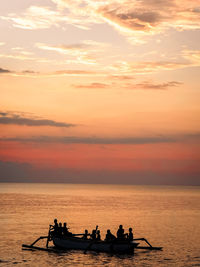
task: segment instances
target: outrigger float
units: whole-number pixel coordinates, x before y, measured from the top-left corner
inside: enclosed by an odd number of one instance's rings
[[[48,236],[41,236],[34,241],[31,245],[22,244],[22,249],[38,250],[42,250],[50,252],[57,252],[61,250],[81,250],[85,253],[88,251],[104,252],[116,254],[133,254],[135,249],[154,250],[162,250],[162,247],[154,247],[144,238],[137,238],[132,241],[126,240],[120,240],[108,241],[87,239],[85,240],[77,236],[82,235],[80,234],[73,236],[55,236],[50,225]],[[46,239],[46,248],[42,247],[35,246],[36,243],[42,239]],[[137,241],[142,241],[146,243],[146,246],[139,246],[140,243]],[[49,242],[53,241],[54,247],[49,247]]]

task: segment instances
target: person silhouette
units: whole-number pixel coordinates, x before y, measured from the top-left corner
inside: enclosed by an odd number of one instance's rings
[[[129,228],[129,231],[128,236],[127,236],[129,241],[133,241],[133,235],[132,228]]]
[[[61,236],[62,236],[62,229],[63,231],[62,227],[63,229],[61,221],[58,225],[58,235]]]
[[[109,228],[107,231],[107,233],[105,239],[105,241],[114,241],[116,238],[111,232]]]
[[[92,240],[96,240],[96,230],[92,230],[92,234],[90,235]]]
[[[67,235],[68,231],[67,225],[66,222],[64,222],[62,231],[63,233],[63,235]]]
[[[96,238],[96,240],[99,240],[97,241],[101,240],[100,231],[101,230],[97,230],[96,235],[97,233]]]
[[[120,239],[124,239],[125,238],[123,226],[121,225],[119,225],[119,228],[117,232],[117,238]]]
[[[87,240],[89,235],[91,234],[89,234],[87,229],[85,229],[85,233],[84,233],[82,238],[85,240]]]
[[[65,222],[63,226],[62,231],[64,236],[69,236],[67,237],[72,236],[72,233],[68,231],[70,230],[67,228],[67,223]]]
[[[53,232],[56,236],[58,233],[58,224],[57,219],[54,219],[54,225],[52,226],[53,225],[49,226],[54,228],[50,228],[53,229]]]

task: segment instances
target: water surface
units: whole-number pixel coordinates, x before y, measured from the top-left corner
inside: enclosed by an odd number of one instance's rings
[[[200,187],[137,186],[93,185],[51,184],[2,184],[0,186],[0,260],[1,266],[11,266],[16,263],[20,266],[200,266]],[[152,245],[164,247],[163,251],[136,251],[134,256],[126,255],[112,255],[101,253],[89,252],[85,254],[81,251],[71,251],[64,253],[54,254],[42,251],[25,251],[20,248],[22,243],[29,244],[41,235],[46,235],[48,231],[48,226],[56,218],[62,222],[66,221],[73,233],[81,233],[87,228],[90,232],[98,224],[103,239],[108,228],[115,234],[120,223],[124,225],[126,232],[130,226],[134,229],[134,238],[145,237]],[[45,243],[41,241],[40,245],[44,247]]]

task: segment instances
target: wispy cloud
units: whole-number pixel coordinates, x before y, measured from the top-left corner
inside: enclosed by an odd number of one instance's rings
[[[0,68],[0,74],[3,73],[10,73],[11,71],[6,69]]]
[[[200,64],[200,62],[189,61],[185,62],[171,61],[151,61],[131,62],[123,61],[119,61],[110,66],[110,68],[121,73],[128,74],[128,73],[137,74],[144,74],[156,72],[166,70],[174,70],[188,67],[197,66]]]
[[[74,70],[61,70],[50,73],[48,74],[51,76],[104,76],[105,74],[106,73],[96,71],[84,70],[80,70],[76,69]]]
[[[24,61],[26,60],[31,61],[38,61],[38,62],[46,59],[32,56],[32,53],[28,53],[27,51],[27,54],[24,50],[24,52],[20,51],[22,52],[18,52],[14,54],[12,53],[8,53],[0,54],[0,58],[5,58]]]
[[[13,26],[19,28],[28,30],[47,29],[51,27],[57,27],[64,23],[65,24],[70,24],[75,26],[76,27],[86,30],[88,30],[88,28],[82,20],[81,22],[81,18],[71,16],[69,11],[64,13],[60,10],[55,10],[47,6],[30,6],[27,10],[20,15],[14,14],[16,13],[11,13],[6,16],[0,16],[0,18],[4,20],[11,21]]]
[[[74,87],[80,89],[102,89],[109,88],[110,86],[109,84],[103,83],[93,82],[95,83],[85,84],[77,84],[71,85]]]
[[[24,114],[20,114],[11,112],[0,112],[0,124],[9,125],[29,126],[42,126],[61,127],[69,127],[76,126],[75,124],[60,122],[54,121],[54,120],[34,118],[30,117],[24,116]]]
[[[200,133],[190,133],[190,134],[168,135],[148,136],[140,137],[136,136],[130,137],[123,137],[119,138],[113,137],[107,138],[109,137],[88,137],[66,136],[43,136],[21,137],[14,137],[10,138],[5,137],[1,137],[0,140],[1,141],[28,143],[51,143],[74,144],[103,144],[107,145],[116,144],[122,144],[126,145],[131,144],[142,144],[165,143],[169,143],[189,141],[200,140]]]
[[[183,58],[185,58],[191,62],[192,62],[194,66],[200,66],[200,50],[192,50],[186,49],[181,52]]]
[[[74,59],[76,60],[68,60],[68,62],[78,63],[87,64],[97,64],[97,55],[100,56],[105,50],[107,46],[108,48],[108,44],[94,41],[90,40],[86,40],[81,43],[72,44],[52,45],[41,43],[36,43],[36,46],[41,49],[51,51],[57,52],[63,55],[65,55],[76,58]]]
[[[114,81],[110,83],[103,83],[95,82],[87,84],[77,84],[71,85],[74,87],[80,89],[120,89],[118,88],[125,90],[123,89],[138,90],[166,90],[170,88],[179,86],[183,83],[175,81],[174,81],[159,83],[155,83],[151,81],[146,81],[139,83],[130,83],[124,82],[124,79],[122,78],[123,79],[118,82],[120,83],[117,83]],[[111,82],[111,78],[110,76],[110,80]]]
[[[0,74],[5,74],[14,76],[25,77],[29,77],[33,78],[40,77],[49,77],[68,76],[105,76],[106,74],[105,72],[99,71],[85,70],[77,69],[71,70],[73,69],[67,69],[49,72],[41,72],[30,70],[17,71],[4,69],[5,68],[0,68]]]
[[[126,85],[127,89],[136,89],[153,90],[166,90],[172,87],[176,87],[182,84],[183,83],[175,81],[160,83],[156,83],[158,84],[149,81],[145,81],[141,83],[140,83],[133,85],[135,84],[128,84]]]
[[[68,21],[67,16],[65,17],[61,16],[59,12],[53,10],[48,7],[36,6],[31,6],[20,16],[16,14],[8,14],[8,16],[2,16],[0,17],[1,19],[11,21],[14,27],[30,30],[42,29],[46,29],[51,27],[54,26],[58,26],[58,24],[64,21]]]

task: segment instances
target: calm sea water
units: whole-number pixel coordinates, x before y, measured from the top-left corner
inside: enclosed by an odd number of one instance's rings
[[[86,185],[58,184],[0,184],[0,266],[10,266],[14,264],[20,266],[200,266],[200,187],[184,187],[144,186]],[[144,237],[155,246],[162,246],[164,251],[147,251],[139,250],[133,255],[111,255],[102,253],[75,251],[63,252],[56,254],[43,251],[28,251],[21,248],[22,243],[31,244],[38,236],[48,234],[48,226],[56,218],[62,222],[66,221],[72,232],[81,234],[86,228],[90,231],[98,225],[103,238],[108,227],[115,234],[120,223],[127,231],[130,226],[134,229],[135,238]],[[40,245],[44,247],[45,243],[41,241]]]

